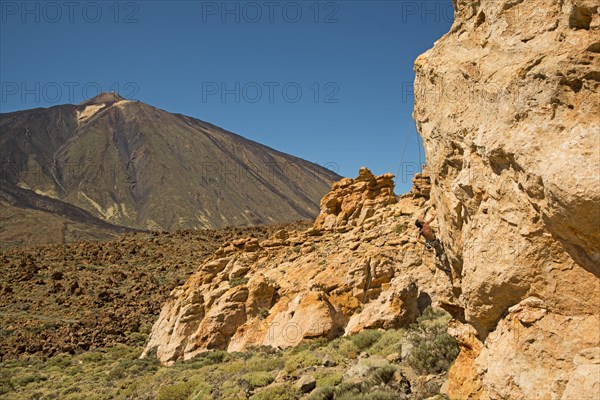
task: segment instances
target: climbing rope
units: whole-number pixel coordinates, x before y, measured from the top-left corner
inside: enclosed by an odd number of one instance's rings
[[[405,138],[404,142],[403,149],[401,156],[400,163],[397,172],[396,176],[399,176],[402,166],[406,150],[407,146],[408,139],[409,135],[405,134]]]
[[[420,136],[417,131],[415,126],[415,134],[417,137],[418,150],[419,158],[419,166],[420,172],[424,172],[422,170],[423,163],[421,155],[421,148],[423,147],[422,145]]]
[[[421,152],[422,146],[423,148],[422,140],[415,127],[415,134],[417,138],[418,153],[419,163],[419,170],[422,174],[423,170],[423,163],[424,153],[422,158]],[[399,166],[397,170],[396,176],[399,176],[402,166],[407,147],[409,135],[405,133],[405,138]]]

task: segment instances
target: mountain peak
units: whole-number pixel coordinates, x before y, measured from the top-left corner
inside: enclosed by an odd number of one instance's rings
[[[2,136],[20,138],[0,147],[0,160],[10,162],[17,169],[0,169],[0,178],[46,192],[50,190],[36,182],[23,180],[35,163],[21,163],[19,154],[27,154],[31,160],[45,160],[46,152],[56,155],[55,165],[65,171],[69,184],[63,185],[60,177],[44,173],[44,181],[65,199],[74,199],[71,204],[113,224],[140,229],[171,230],[266,224],[272,222],[286,222],[314,217],[318,209],[319,200],[339,176],[328,169],[277,151],[193,118],[160,110],[141,102],[125,100],[116,93],[102,93],[78,105],[70,106],[70,124],[61,123],[62,114],[50,109],[36,110],[35,118],[25,111],[17,118],[5,120],[1,114]],[[72,160],[85,160],[71,176]],[[217,202],[211,194],[216,191],[221,196]],[[286,165],[293,165],[294,176]],[[37,146],[29,146],[29,138]],[[21,137],[26,130],[30,137]]]
[[[106,103],[111,103],[123,100],[127,100],[115,92],[102,92],[96,96],[79,104],[82,105],[90,105]]]

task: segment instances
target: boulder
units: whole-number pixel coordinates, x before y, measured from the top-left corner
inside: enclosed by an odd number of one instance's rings
[[[313,376],[309,375],[303,375],[295,384],[295,385],[301,393],[308,393],[315,389],[316,385],[316,380]]]

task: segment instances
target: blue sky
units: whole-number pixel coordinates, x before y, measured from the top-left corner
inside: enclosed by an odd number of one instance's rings
[[[118,91],[125,97],[139,100],[169,111],[196,117],[277,149],[331,168],[343,176],[355,177],[360,166],[367,166],[377,174],[399,171],[396,193],[410,190],[410,178],[423,156],[411,116],[413,104],[412,89],[414,59],[448,31],[452,21],[452,0],[392,1],[130,1],[28,2],[0,0],[0,111],[4,112],[67,103],[78,103],[103,91]]]

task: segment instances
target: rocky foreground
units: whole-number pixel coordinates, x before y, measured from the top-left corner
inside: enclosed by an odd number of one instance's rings
[[[418,243],[414,219],[423,216],[428,209],[428,179],[416,178],[416,189],[398,200],[394,194],[392,175],[375,176],[364,167],[355,180],[347,178],[337,182],[321,202],[321,213],[312,228],[302,231],[280,230],[265,241],[249,238],[227,243],[206,260],[185,284],[172,292],[152,330],[145,354],[154,353],[162,363],[191,358],[210,349],[237,351],[260,345],[282,348],[296,345],[305,339],[322,338],[330,339],[359,332],[368,328],[395,328],[409,326],[433,300],[451,296],[451,278],[434,265],[434,256]]]

